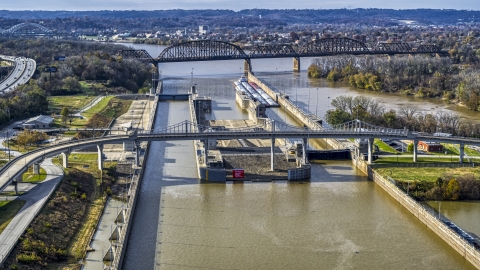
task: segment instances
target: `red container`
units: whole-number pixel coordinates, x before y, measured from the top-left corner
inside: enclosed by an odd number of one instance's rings
[[[232,174],[233,178],[244,178],[244,169],[233,169]]]

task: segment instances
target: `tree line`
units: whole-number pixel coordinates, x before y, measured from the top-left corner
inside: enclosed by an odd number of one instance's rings
[[[466,175],[457,177],[447,176],[439,177],[435,182],[423,181],[407,181],[395,180],[397,186],[418,200],[448,200],[452,201],[461,200],[480,200],[480,182],[472,175]]]
[[[475,66],[464,68],[453,64],[453,60],[448,58],[414,57],[396,57],[391,59],[369,56],[365,57],[337,56],[335,57],[326,57],[314,59],[308,69],[308,76],[314,78],[325,78],[331,81],[342,81],[356,88],[376,91],[400,93],[419,97],[442,98],[454,102],[458,101],[464,104],[471,110],[478,110],[480,102],[480,74]]]
[[[336,125],[344,123],[354,119],[358,119],[374,125],[392,128],[407,128],[414,131],[430,133],[431,134],[436,132],[449,133],[456,136],[474,137],[479,139],[480,135],[480,125],[471,121],[463,120],[458,114],[444,111],[438,111],[435,113],[425,113],[420,111],[418,107],[412,106],[406,106],[402,107],[397,110],[392,109],[388,110],[375,99],[362,96],[355,97],[342,95],[332,100],[331,105],[335,108],[326,112],[326,121],[331,125]]]
[[[87,91],[88,94],[115,93],[134,93],[147,91],[150,87],[152,72],[156,72],[156,68],[137,60],[123,59],[115,54],[121,49],[128,49],[128,47],[120,45],[74,41],[62,40],[0,39],[0,50],[4,55],[21,56],[32,58],[37,62],[37,68],[33,77],[28,84],[18,86],[16,90],[2,96],[0,100],[0,125],[7,123],[11,119],[23,118],[39,114],[44,114],[49,111],[47,97],[51,95],[77,94]],[[57,72],[51,75],[43,70],[48,66],[53,66],[57,68]],[[88,88],[80,82],[88,80],[101,83],[95,83]],[[53,61],[56,55],[66,56],[66,61]]]

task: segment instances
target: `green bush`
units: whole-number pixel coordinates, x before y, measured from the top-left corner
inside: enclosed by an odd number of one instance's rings
[[[20,254],[17,256],[17,261],[21,263],[28,264],[33,264],[37,263],[41,261],[41,258],[34,252],[28,254],[24,253]]]

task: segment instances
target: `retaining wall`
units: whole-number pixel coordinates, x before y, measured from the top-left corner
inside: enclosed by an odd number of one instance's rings
[[[453,231],[440,220],[429,212],[420,204],[406,194],[393,183],[384,178],[373,170],[375,169],[368,165],[365,161],[357,159],[358,160],[353,159],[353,164],[364,173],[378,185],[395,199],[423,223],[434,232],[448,244],[468,261],[473,264],[476,268],[480,269],[480,252],[472,245],[463,239],[463,238]]]
[[[150,142],[147,142],[146,145],[145,155],[143,157],[141,164],[141,169],[139,174],[134,174],[129,191],[130,195],[127,202],[125,212],[125,220],[128,221],[122,225],[120,236],[117,242],[117,247],[115,250],[113,261],[111,262],[110,269],[122,269],[123,261],[125,254],[126,248],[128,243],[129,235],[136,205],[139,188],[145,172],[144,168],[148,158],[150,146]],[[159,101],[158,96],[156,96],[152,107],[150,113],[149,121],[146,130],[153,130],[157,113],[158,101]]]

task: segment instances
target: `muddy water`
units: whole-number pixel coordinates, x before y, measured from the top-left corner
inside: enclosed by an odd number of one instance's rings
[[[123,269],[415,269],[474,269],[471,265],[417,220],[380,188],[353,169],[350,162],[331,162],[313,165],[313,181],[306,183],[271,183],[217,184],[199,183],[195,171],[193,146],[191,142],[153,142],[146,168],[146,175],[140,191]],[[201,95],[211,95],[215,100],[213,116],[225,119],[246,117],[235,107],[231,82],[239,77],[243,61],[219,61],[215,62],[161,64],[162,76],[166,78],[166,92],[186,92],[192,84],[196,83]],[[286,77],[285,82],[292,81],[292,86],[283,88],[296,100],[311,111],[316,109],[320,112],[321,101],[323,113],[328,107],[328,95],[349,89],[332,87],[326,95],[320,95],[318,104],[312,93],[315,88],[307,87],[308,80],[304,73],[294,74],[289,71],[292,63],[290,59],[281,66],[268,60],[262,64],[254,60],[254,71],[259,70],[259,76],[270,77],[270,84],[282,85],[282,80],[275,76]],[[160,103],[156,127],[162,127],[188,119],[188,108],[185,102]],[[262,67],[267,71],[277,70],[274,74],[261,72]],[[286,118],[279,109],[276,113],[279,118]]]

